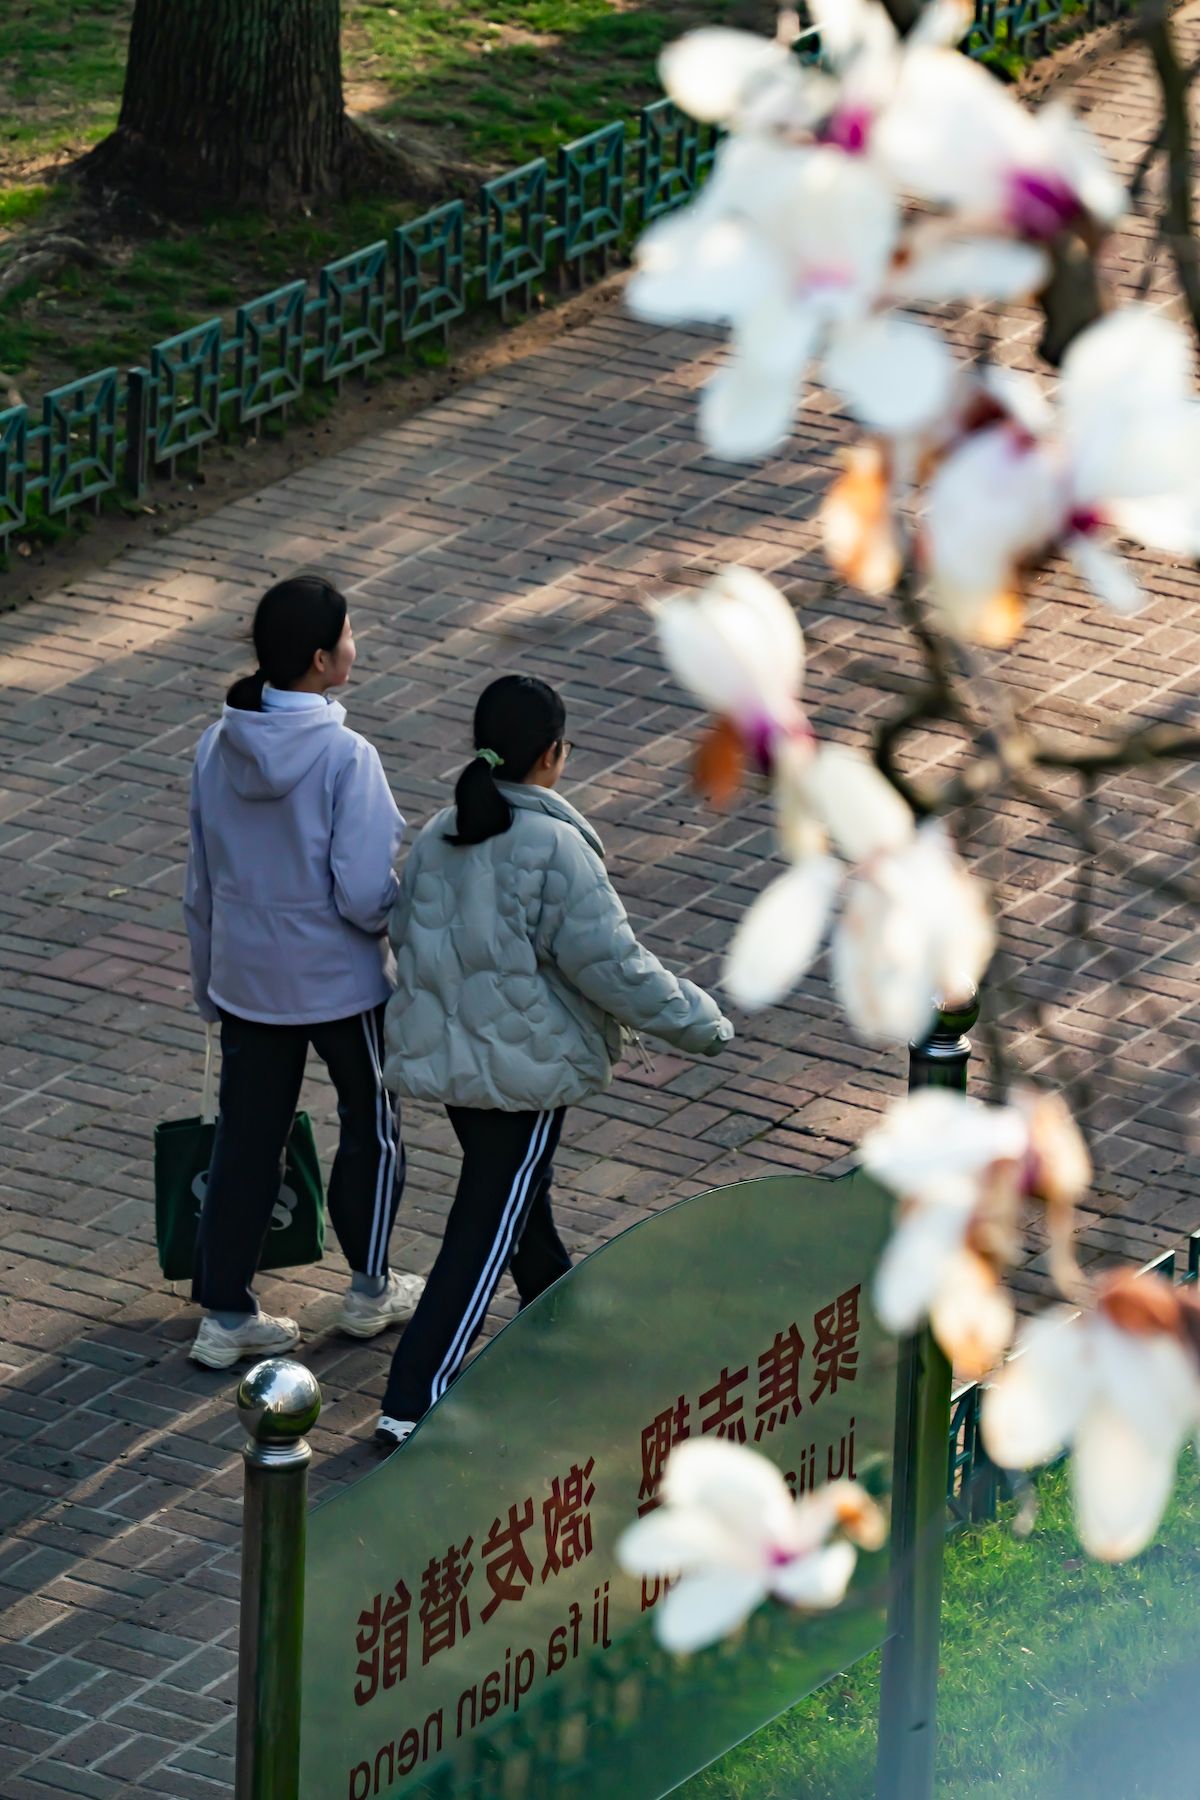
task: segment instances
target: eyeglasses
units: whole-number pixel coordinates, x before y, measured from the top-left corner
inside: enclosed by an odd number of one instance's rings
[[[569,757],[574,747],[572,739],[561,739],[562,760],[565,762]]]

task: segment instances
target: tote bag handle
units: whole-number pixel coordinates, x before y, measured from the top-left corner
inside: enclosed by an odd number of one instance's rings
[[[214,1070],[214,1047],[216,1028],[214,1023],[206,1023],[205,1059],[201,1103],[201,1118],[203,1124],[210,1125],[215,1123],[217,1115]]]

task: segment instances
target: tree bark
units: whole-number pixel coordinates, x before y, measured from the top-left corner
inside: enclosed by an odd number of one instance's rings
[[[136,0],[118,130],[89,157],[84,171],[97,179],[131,187],[169,212],[185,212],[205,203],[284,206],[340,193],[359,135],[344,112],[340,50],[340,0]]]

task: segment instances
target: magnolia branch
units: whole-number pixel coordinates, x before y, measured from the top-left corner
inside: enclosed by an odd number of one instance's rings
[[[1151,0],[1143,15],[1142,30],[1154,62],[1162,96],[1163,114],[1161,137],[1167,156],[1167,185],[1160,232],[1172,256],[1195,333],[1200,340],[1200,257],[1194,235],[1192,192],[1193,172],[1189,107],[1189,91],[1192,71],[1184,68],[1178,58],[1165,0]]]

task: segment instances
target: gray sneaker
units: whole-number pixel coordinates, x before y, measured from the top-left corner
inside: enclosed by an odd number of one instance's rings
[[[406,1321],[411,1317],[425,1287],[425,1278],[412,1275],[402,1275],[392,1270],[389,1274],[386,1288],[377,1296],[369,1296],[349,1290],[344,1297],[336,1323],[342,1332],[359,1339],[372,1338],[392,1325]]]
[[[300,1341],[300,1327],[290,1318],[272,1316],[261,1312],[250,1316],[235,1328],[225,1328],[213,1317],[204,1317],[190,1352],[191,1359],[209,1368],[225,1369],[248,1357],[265,1357],[283,1353],[295,1347]]]

